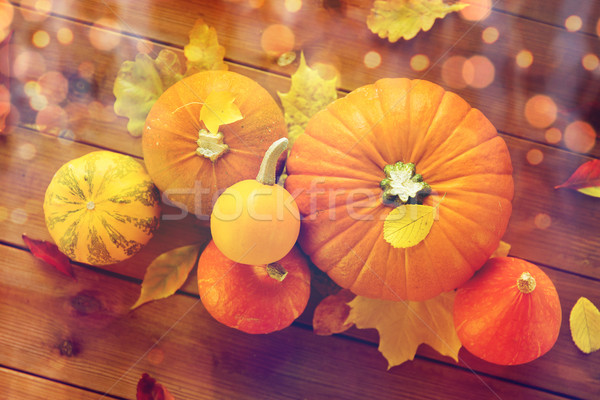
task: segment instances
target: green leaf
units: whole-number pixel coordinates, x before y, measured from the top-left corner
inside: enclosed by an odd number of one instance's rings
[[[587,354],[594,352],[600,349],[600,311],[591,301],[584,297],[580,297],[572,309],[570,315],[570,326],[572,338],[576,346],[583,352]]]
[[[198,19],[189,34],[190,41],[184,48],[184,54],[187,60],[187,67],[186,76],[202,71],[213,70],[227,70],[228,68],[224,62],[225,48],[219,45],[216,31],[214,27],[210,27],[200,19]]]
[[[288,93],[278,93],[284,109],[284,114],[288,129],[288,137],[290,141],[288,149],[290,149],[297,137],[302,134],[310,118],[319,111],[323,109],[332,102],[337,99],[336,82],[336,77],[329,80],[322,79],[317,70],[310,69],[307,65],[303,54],[301,54],[300,64],[297,70],[291,77],[291,87]]]
[[[132,310],[150,301],[165,298],[172,295],[184,284],[190,272],[196,263],[200,251],[203,245],[196,244],[177,248],[162,254],[155,259],[147,268],[141,287],[141,293],[136,303],[130,308]]]
[[[223,91],[219,91],[217,92],[211,92],[205,100],[200,112],[200,120],[203,121],[208,131],[213,134],[217,134],[220,125],[224,125],[232,123],[242,119],[243,117],[238,106],[234,103],[235,97],[231,92]]]
[[[437,210],[437,207],[433,207],[424,205],[409,204],[397,207],[389,213],[384,222],[383,231],[384,239],[395,248],[406,248],[414,246],[421,242],[429,233],[433,225]]]
[[[134,61],[124,61],[114,82],[113,93],[116,98],[114,109],[117,115],[129,118],[127,129],[134,136],[141,136],[147,115],[159,96],[171,85],[182,78],[180,65],[176,54],[169,50],[162,50],[155,60],[145,54],[138,54]]]
[[[374,299],[358,296],[349,303],[351,310],[346,322],[355,324],[358,329],[376,328],[379,333],[379,350],[388,361],[390,368],[413,359],[420,344],[426,343],[441,354],[451,357],[458,362],[458,354],[461,344],[455,329],[453,317],[453,308],[455,296],[455,292],[447,292],[429,300],[420,302],[412,301],[389,301]]]
[[[370,14],[367,19],[367,25],[372,32],[376,34],[381,38],[386,38],[393,43],[402,38],[409,40],[415,37],[420,30],[428,31],[433,25],[436,18],[444,18],[448,13],[461,10],[469,4],[454,4],[450,5],[446,4],[441,0],[376,0]]]

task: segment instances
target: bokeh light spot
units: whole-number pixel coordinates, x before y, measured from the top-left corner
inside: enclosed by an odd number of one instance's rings
[[[533,62],[534,59],[532,53],[528,50],[523,49],[518,53],[515,60],[517,65],[522,68],[527,68],[531,66]]]
[[[378,52],[374,51],[370,51],[365,54],[365,55],[363,59],[364,65],[368,68],[372,69],[376,68],[380,66],[382,61],[381,55]]]
[[[557,128],[549,128],[545,133],[545,138],[547,142],[551,144],[555,144],[560,142],[562,138],[562,132]]]
[[[466,61],[466,58],[461,56],[452,56],[445,61],[442,66],[442,78],[446,85],[452,88],[457,89],[463,88],[467,86],[467,84],[463,78],[463,67]]]
[[[600,62],[599,58],[594,54],[590,53],[585,55],[582,59],[582,64],[585,69],[589,71],[592,71],[599,67]]]
[[[336,78],[339,85],[340,79],[340,73],[338,69],[333,65],[329,63],[319,62],[314,62],[310,67],[318,72],[320,77],[327,80],[331,79]]]
[[[570,15],[565,21],[565,25],[566,29],[570,32],[574,32],[580,30],[582,26],[582,21],[580,17],[576,15]]]
[[[486,56],[476,55],[466,60],[463,65],[462,72],[463,80],[469,85],[475,88],[481,89],[487,87],[494,81],[495,75],[495,68],[491,61]]]
[[[26,223],[28,219],[28,215],[26,211],[24,209],[20,208],[15,208],[10,214],[10,218],[11,222],[20,225],[22,225]]]
[[[157,347],[153,347],[148,353],[147,358],[148,362],[152,365],[158,366],[159,365],[163,362],[165,357],[164,352],[163,350]]]
[[[29,80],[38,80],[46,71],[46,63],[41,54],[33,51],[24,51],[17,55],[13,64],[13,70],[14,76],[22,82]]]
[[[529,164],[534,165],[539,165],[543,160],[544,156],[542,151],[538,149],[532,149],[527,152],[526,158]]]
[[[36,147],[31,143],[24,143],[20,145],[19,145],[17,149],[17,156],[22,159],[27,161],[32,160],[35,156],[37,152]]]
[[[63,27],[58,30],[56,35],[57,37],[58,42],[64,45],[68,45],[72,43],[73,39],[73,33],[70,28]]]
[[[413,70],[419,72],[419,71],[423,71],[429,67],[430,63],[430,62],[429,58],[425,55],[421,54],[417,54],[412,57],[410,61],[410,65]]]
[[[43,21],[47,18],[50,11],[52,5],[51,1],[47,0],[22,0],[20,4],[21,6],[21,13],[24,19],[31,22],[39,22]]]
[[[97,49],[103,51],[108,51],[112,50],[119,45],[121,38],[115,31],[120,32],[121,28],[118,22],[109,18],[101,18],[94,23],[89,32],[89,39],[92,45]]]
[[[497,28],[493,27],[488,27],[482,31],[482,39],[485,43],[489,44],[493,44],[494,43],[498,40],[499,36],[499,32]]]
[[[27,96],[30,97],[41,94],[41,88],[40,84],[36,81],[29,81],[24,84],[24,91]]]
[[[56,104],[48,106],[39,112],[36,117],[36,121],[37,129],[40,131],[54,134],[58,136],[60,132],[68,126],[68,116],[65,110]]]
[[[248,2],[249,6],[256,9],[260,8],[264,5],[264,1],[266,0],[248,0]]]
[[[597,135],[593,127],[585,121],[575,121],[567,126],[564,133],[564,141],[567,148],[573,151],[581,153],[587,153],[592,150],[595,145]]]
[[[48,101],[46,97],[40,94],[31,97],[29,102],[30,106],[33,110],[40,111],[44,109],[44,108],[48,106]]]
[[[10,26],[13,20],[14,16],[14,9],[13,5],[6,0],[0,0],[0,30],[4,30]]]
[[[94,75],[95,69],[95,67],[93,63],[89,61],[83,61],[78,67],[78,72],[81,78],[89,79]]]
[[[526,102],[524,111],[526,119],[531,126],[538,128],[545,128],[551,125],[556,120],[557,112],[557,107],[555,102],[549,97],[545,95],[535,95]]]
[[[35,32],[32,38],[32,43],[33,43],[35,47],[42,48],[46,47],[50,42],[50,36],[46,31],[40,30]]]
[[[47,98],[48,102],[58,104],[67,98],[69,83],[62,73],[55,71],[49,71],[42,75],[38,81],[41,89],[41,94]]]
[[[302,0],[285,0],[284,5],[287,11],[293,13],[297,12],[298,11],[302,8]]]
[[[538,213],[534,218],[534,223],[537,228],[543,230],[549,228],[552,222],[551,218],[548,214],[542,213]]]
[[[492,0],[462,0],[461,3],[465,4],[469,4],[469,6],[464,8],[460,12],[461,17],[466,20],[471,21],[480,21],[486,19],[490,15],[492,6]]]
[[[277,58],[282,54],[293,50],[295,43],[295,36],[291,29],[285,25],[279,24],[274,24],[267,27],[263,32],[261,39],[261,46],[263,50],[268,56]]]

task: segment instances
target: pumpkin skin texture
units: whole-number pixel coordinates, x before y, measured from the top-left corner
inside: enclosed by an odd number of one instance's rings
[[[98,151],[87,154],[64,164],[55,174],[46,191],[44,205],[45,222],[51,235],[60,250],[72,260],[93,265],[108,265],[127,259],[139,251],[151,238],[159,226],[160,212],[159,193],[142,165],[129,156],[107,151]]]
[[[507,226],[512,209],[511,202],[514,190],[510,157],[506,144],[492,125],[479,110],[472,108],[459,96],[427,81],[398,78],[380,80],[373,84],[359,88],[315,114],[295,143],[288,158],[286,188],[295,197],[303,219],[299,241],[304,252],[340,286],[362,296],[381,299],[422,301],[456,288],[468,280],[484,263],[496,248]],[[425,239],[413,247],[401,249],[392,247],[383,237],[383,221],[394,208],[384,205],[380,183],[385,178],[384,167],[398,162],[415,163],[416,171],[431,188],[431,194],[423,199],[423,205],[438,206],[439,216]]]
[[[562,316],[559,298],[553,283],[544,272],[535,265],[522,260],[510,257],[491,258],[478,273],[462,287],[457,290],[454,306],[454,319],[458,336],[465,348],[475,355],[489,362],[502,365],[515,365],[529,362],[541,356],[550,350],[558,339]],[[534,285],[525,286],[526,292],[534,288],[530,293],[524,293],[519,289],[517,282],[523,273],[528,273],[536,280]]]
[[[310,272],[307,261],[303,254],[295,247],[282,259],[276,262],[288,272],[285,278],[280,281],[269,276],[265,265],[256,266],[236,263],[225,257],[211,240],[198,261],[198,284],[200,297],[207,311],[218,321],[227,326],[252,334],[270,333],[287,327],[301,314],[307,305],[310,293]]]
[[[256,177],[265,150],[276,140],[287,135],[287,129],[282,112],[270,94],[256,82],[242,75],[228,71],[206,71],[189,76],[167,89],[154,104],[147,118],[142,140],[144,160],[149,173],[158,188],[173,204],[202,218],[207,219],[220,192],[238,181]],[[235,96],[235,103],[244,118],[236,122],[220,126],[219,130],[223,135],[223,143],[229,148],[213,161],[196,153],[200,129],[205,129],[204,123],[199,121],[202,103],[211,92],[228,91]],[[282,157],[279,164],[281,169],[286,158]]]

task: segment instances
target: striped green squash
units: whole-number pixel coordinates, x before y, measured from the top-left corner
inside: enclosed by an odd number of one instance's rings
[[[127,259],[139,251],[150,239],[159,225],[160,214],[159,193],[142,165],[129,156],[107,151],[96,151],[88,154],[64,164],[55,174],[46,191],[44,205],[45,220],[50,234],[61,251],[73,260],[94,265],[108,265]]]

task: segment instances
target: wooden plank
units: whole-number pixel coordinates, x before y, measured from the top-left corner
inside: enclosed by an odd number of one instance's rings
[[[378,398],[437,399],[442,392],[445,399],[463,399],[466,392],[473,399],[508,398],[532,398],[555,399],[559,396],[430,361],[419,359],[389,371],[385,371],[385,362],[374,355],[374,346],[358,341],[336,337],[322,338],[302,328],[292,327],[270,335],[248,335],[225,327],[212,320],[197,299],[180,295],[144,306],[133,312],[126,311],[137,295],[137,285],[76,266],[77,284],[42,265],[27,252],[0,245],[0,286],[3,296],[0,305],[0,363],[11,368],[20,369],[100,392],[130,398],[141,373],[147,372],[163,383],[176,398],[212,399],[217,398],[256,399],[338,398],[353,399]]]
[[[4,368],[0,368],[0,391],[5,399],[10,399],[44,400],[51,399],[88,400],[98,400],[99,394],[45,379],[20,372]],[[107,396],[106,400],[116,399],[116,397],[111,396]],[[134,392],[128,397],[133,398]]]
[[[367,8],[349,7],[345,14],[324,9],[320,2],[306,2],[298,13],[285,12],[282,2],[274,2],[255,10],[246,3],[200,1],[192,5],[174,2],[153,2],[144,13],[134,3],[81,1],[75,5],[70,2],[53,2],[53,12],[93,23],[102,16],[117,19],[126,32],[183,47],[188,41],[188,33],[197,18],[202,17],[210,25],[215,27],[231,61],[288,75],[295,71],[296,63],[281,68],[261,47],[261,33],[272,23],[288,24],[295,36],[295,51],[303,50],[311,64],[319,62],[331,65],[340,73],[339,88],[349,90],[384,77],[424,78],[438,83],[457,92],[474,106],[481,109],[499,130],[544,143],[546,129],[531,126],[524,116],[525,103],[534,95],[543,94],[550,96],[560,110],[553,125],[563,131],[569,123],[577,120],[590,121],[597,131],[599,125],[597,95],[600,90],[600,82],[593,73],[582,68],[581,59],[586,53],[600,53],[600,42],[596,36],[579,33],[513,16],[503,12],[494,12],[482,23],[473,23],[451,15],[411,41],[392,44],[379,39],[366,28]],[[488,86],[482,89],[444,81],[444,62],[451,56],[470,57],[485,56],[494,67],[496,79]],[[410,59],[417,54],[424,54],[429,58],[431,67],[426,73],[411,70]],[[532,66],[525,69],[519,68],[514,61],[520,50],[530,50],[534,59]],[[493,44],[485,44],[480,36],[487,26],[497,27],[500,38]],[[378,68],[367,68],[362,59],[370,51],[378,52],[382,61]],[[596,145],[589,153],[600,157],[600,146]],[[159,19],[149,23],[153,15],[162,15]],[[485,74],[487,66],[476,71]],[[94,51],[88,44],[88,51]]]

